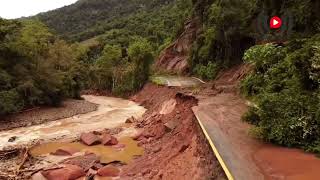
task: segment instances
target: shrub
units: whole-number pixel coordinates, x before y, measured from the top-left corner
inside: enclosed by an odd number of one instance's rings
[[[205,66],[200,64],[196,65],[195,69],[194,70],[196,75],[201,77],[202,79],[213,80],[216,76],[218,72],[219,69],[218,68],[217,64],[210,62],[209,62],[207,66]]]
[[[245,61],[254,65],[255,70],[241,82],[241,90],[244,95],[251,98],[257,104],[257,108],[250,108],[247,113],[243,116],[243,119],[255,125],[259,130],[259,134],[267,141],[286,146],[303,148],[309,151],[318,152],[320,139],[320,112],[319,108],[320,103],[319,78],[320,74],[319,61],[319,36],[316,35],[311,38],[292,41],[285,47],[278,46],[270,44],[256,46],[246,51],[244,58]]]
[[[23,105],[21,99],[21,98],[18,93],[14,90],[9,90],[11,91],[1,91],[0,94],[0,114],[4,114],[16,112],[22,109]]]

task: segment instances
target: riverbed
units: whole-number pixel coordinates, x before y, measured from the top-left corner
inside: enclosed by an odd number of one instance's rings
[[[0,151],[9,147],[22,146],[26,146],[38,141],[42,143],[59,140],[60,139],[76,139],[84,132],[97,131],[105,129],[112,129],[123,125],[127,119],[133,116],[137,119],[141,117],[145,113],[146,109],[131,101],[119,98],[101,96],[85,95],[83,97],[86,101],[97,104],[98,106],[97,110],[84,114],[76,115],[71,117],[49,122],[39,125],[18,128],[0,132]],[[128,136],[135,133],[136,130],[132,127],[129,127],[118,136]]]

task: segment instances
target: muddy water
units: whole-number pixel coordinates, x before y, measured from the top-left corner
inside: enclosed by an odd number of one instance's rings
[[[320,159],[315,156],[314,155],[302,152],[302,150],[295,149],[291,149],[279,147],[272,145],[264,145],[256,151],[253,158],[256,163],[263,171],[266,180],[283,180],[281,179],[288,180],[316,180],[320,178]]]
[[[99,96],[86,95],[82,97],[88,101],[99,105],[97,110],[86,114],[78,115],[68,118],[50,122],[39,125],[27,127],[18,128],[7,131],[0,131],[0,150],[9,146],[22,145],[26,145],[38,140],[45,142],[55,139],[60,139],[66,137],[71,139],[79,137],[82,132],[87,132],[95,130],[101,130],[107,128],[112,129],[120,126],[124,123],[126,119],[132,116],[138,118],[142,116],[146,109],[142,107],[131,101],[126,100],[118,98]],[[136,131],[132,128],[126,132],[128,136]],[[9,138],[15,136],[18,138],[13,142],[8,142]]]
[[[99,145],[93,146],[87,146],[79,142],[71,143],[63,143],[55,142],[42,144],[35,147],[30,150],[30,155],[35,156],[47,155],[53,152],[62,147],[69,147],[73,149],[75,149],[81,152],[91,152],[97,155],[102,159],[99,160],[103,163],[108,163],[114,161],[120,161],[126,163],[130,163],[134,156],[142,155],[143,153],[143,148],[139,147],[137,144],[137,142],[128,137],[124,137],[119,139],[119,144],[125,145],[124,149],[115,147]]]

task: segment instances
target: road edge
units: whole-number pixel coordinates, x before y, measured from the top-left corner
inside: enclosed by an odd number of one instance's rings
[[[234,178],[231,173],[223,159],[215,145],[211,139],[208,133],[204,127],[204,126],[198,117],[195,113],[193,109],[192,108],[193,113],[195,116],[197,120],[199,125],[200,125],[201,129],[204,134],[206,138],[209,143],[209,144],[212,149],[225,173],[228,179],[229,180],[234,180]]]

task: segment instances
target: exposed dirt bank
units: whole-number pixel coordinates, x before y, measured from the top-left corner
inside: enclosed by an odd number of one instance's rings
[[[155,66],[156,66],[158,70],[159,68],[165,71],[171,72],[186,73],[188,69],[188,64],[187,60],[189,57],[189,53],[193,43],[196,38],[197,35],[199,30],[199,20],[195,18],[190,20],[189,20],[185,23],[183,32],[174,43],[173,42],[170,46],[163,50],[156,62]]]
[[[225,175],[200,129],[191,108],[197,104],[197,100],[193,97],[178,92],[178,89],[147,84],[141,91],[131,99],[149,109],[144,115],[137,118],[129,118],[119,132],[116,126],[112,126],[109,132],[120,140],[118,145],[106,147],[102,145],[87,146],[82,143],[86,141],[92,140],[92,134],[86,138],[81,135],[82,142],[63,143],[63,139],[57,142],[40,144],[32,148],[26,150],[23,148],[16,151],[6,151],[0,152],[0,179],[30,179],[30,177],[36,178],[51,177],[46,180],[60,179],[58,180],[67,179],[63,175],[67,177],[68,172],[82,179],[97,177],[107,175],[107,179],[114,177],[118,179],[163,179],[167,180],[186,179],[198,180],[199,179],[226,179]],[[96,119],[110,119],[111,121],[104,121],[104,125],[109,125],[118,120],[118,117],[105,115],[99,116],[90,116],[93,112],[82,115],[90,117],[86,122],[91,124]],[[100,101],[95,101],[99,106],[98,112],[101,107],[112,103],[112,106],[126,105],[125,100],[109,101],[105,105],[103,100],[110,97],[101,97]],[[61,157],[54,154],[55,153],[63,151],[74,155]],[[86,98],[91,102],[90,98],[95,98],[93,95]],[[144,153],[139,156],[142,147]],[[127,110],[131,108],[121,108],[121,110]],[[100,132],[90,130],[94,134]],[[116,169],[110,169],[110,166],[115,167]],[[115,173],[111,177],[109,173]],[[126,156],[129,156],[126,162]],[[140,151],[132,151],[135,149]],[[71,136],[71,134],[64,137]]]
[[[132,98],[135,101],[140,103],[148,109],[148,110],[136,126],[141,128],[141,134],[137,138],[141,146],[145,148],[145,154],[124,168],[121,177],[125,179],[164,179],[168,180],[173,179],[226,179],[223,171],[209,146],[196,121],[195,117],[192,112],[191,107],[196,105],[197,101],[195,98],[178,93],[176,89],[164,87],[160,87],[153,85],[147,84],[142,91]]]
[[[23,127],[42,124],[43,123],[60,119],[71,117],[79,114],[83,114],[97,110],[98,105],[84,100],[76,100],[70,99],[65,101],[64,101],[61,107],[54,108],[50,107],[44,107],[31,110],[15,114],[10,115],[6,117],[0,117],[0,131],[14,129],[14,128]]]

